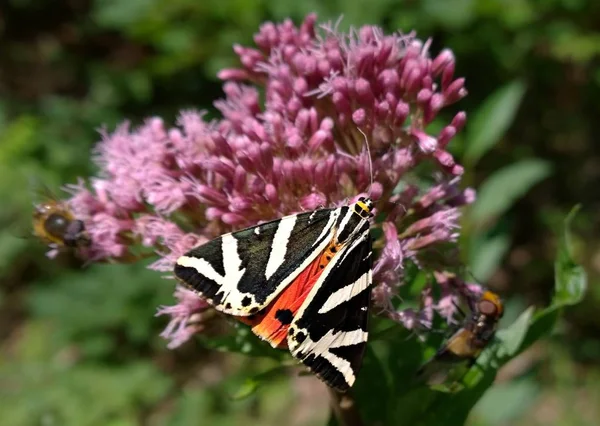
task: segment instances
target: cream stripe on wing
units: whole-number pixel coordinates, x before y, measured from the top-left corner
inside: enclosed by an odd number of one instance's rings
[[[274,274],[284,261],[287,250],[288,241],[296,223],[297,216],[293,215],[282,219],[279,224],[275,233],[268,261],[265,272],[265,276],[267,280]]]
[[[335,367],[334,368],[343,375],[344,379],[350,388],[354,383],[356,379],[351,365],[348,361],[329,352],[325,352],[320,355]]]
[[[370,286],[372,280],[371,277],[371,270],[369,270],[354,282],[339,289],[332,293],[321,307],[318,312],[320,314],[326,313],[340,305],[346,302],[360,293]]]
[[[324,238],[327,234],[331,232],[331,230],[335,223],[341,211],[341,208],[339,208],[331,211],[329,215],[328,221],[326,225],[323,229],[320,235],[315,239],[313,243],[313,247],[320,242],[322,238]]]
[[[237,286],[246,270],[242,266],[242,262],[238,253],[237,240],[230,234],[226,234],[221,237],[221,244],[224,274],[222,277],[212,266],[209,262],[202,258],[198,258],[190,256],[183,256],[179,257],[176,263],[181,266],[193,268],[202,276],[217,283],[220,286],[217,293],[222,293],[224,300],[235,306],[239,306],[245,294],[238,291]],[[215,308],[222,310],[219,306]]]
[[[368,338],[368,332],[361,329],[350,331],[340,331],[335,333],[331,330],[316,342],[312,341],[309,337],[298,347],[293,350],[292,355],[297,356],[299,352],[306,354],[303,358],[312,355],[317,357],[320,356],[327,360],[339,372],[343,375],[345,380],[349,386],[352,386],[355,380],[355,374],[349,361],[330,352],[330,349],[350,346],[366,342]]]
[[[344,230],[355,213],[352,206],[349,206],[347,211],[340,223],[337,230],[336,237],[341,233],[344,231]]]
[[[222,286],[236,286],[239,281],[245,272],[245,268],[241,268],[242,263],[237,250],[237,240],[230,234],[226,234],[221,237],[221,244],[223,264],[224,274],[223,276],[216,272],[210,263],[204,259],[185,255],[178,258],[176,262],[180,266],[193,268],[201,275],[213,281]]]
[[[368,339],[368,333],[360,328],[352,331],[343,331],[336,334],[333,342],[331,343],[330,348],[335,348],[353,345],[366,342]]]
[[[177,260],[177,265],[184,267],[189,267],[195,269],[198,273],[207,278],[215,282],[220,285],[223,285],[223,276],[219,275],[214,269],[209,262],[202,258],[198,258],[187,256],[180,256]]]

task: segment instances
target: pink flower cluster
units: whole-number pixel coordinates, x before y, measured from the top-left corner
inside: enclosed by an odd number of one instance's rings
[[[70,203],[77,217],[85,222],[93,243],[85,254],[94,260],[132,261],[134,247],[144,246],[161,257],[151,267],[164,272],[171,269],[177,256],[217,235],[296,212],[340,205],[365,192],[375,200],[384,236],[374,244],[379,249],[375,267],[375,302],[390,316],[411,327],[410,315],[396,312],[391,301],[402,282],[404,262],[413,262],[421,267],[440,268],[428,264],[428,252],[456,242],[460,213],[457,207],[474,201],[475,191],[458,189],[462,169],[445,147],[466,122],[465,112],[457,112],[438,134],[429,134],[426,129],[442,109],[465,97],[464,78],[454,78],[454,55],[447,48],[432,58],[428,43],[409,35],[385,35],[379,27],[367,26],[342,34],[331,23],[316,28],[316,17],[310,14],[298,28],[290,20],[279,24],[265,23],[254,37],[257,47],[234,46],[242,67],[220,71],[225,97],[215,103],[223,118],[207,122],[200,111],[182,111],[175,127],[168,127],[160,118],[152,118],[135,130],[124,124],[112,134],[104,133],[94,156],[102,174],[87,185],[82,182],[71,188],[73,196]],[[176,294],[184,308],[165,308],[160,312],[173,315],[175,321],[165,333],[179,344],[186,339],[186,320],[195,314],[183,289]]]

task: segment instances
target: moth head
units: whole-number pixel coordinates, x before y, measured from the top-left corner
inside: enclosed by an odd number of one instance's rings
[[[360,197],[356,203],[357,209],[357,213],[358,213],[363,217],[367,218],[373,216],[372,210],[373,212],[374,205],[373,201],[369,198],[365,197]]]

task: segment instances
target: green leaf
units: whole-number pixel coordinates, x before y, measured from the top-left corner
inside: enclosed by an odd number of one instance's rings
[[[520,81],[514,81],[497,90],[486,99],[471,121],[470,125],[467,129],[467,147],[465,151],[464,161],[470,167],[474,166],[481,157],[486,153],[500,140],[512,123],[520,103],[525,92],[525,84]]]
[[[479,282],[486,282],[496,270],[510,246],[510,240],[508,234],[501,234],[480,239],[469,249],[470,258],[469,264],[471,267],[473,275]]]
[[[0,378],[14,386],[0,386],[0,399],[2,403],[2,423],[12,425],[87,425],[138,424],[134,407],[151,407],[162,402],[173,385],[172,380],[149,360],[131,361],[125,365],[85,362],[77,358],[77,350],[75,346],[68,348],[55,339],[57,329],[47,321],[30,321],[20,331],[19,339],[10,353],[0,359]]]
[[[559,316],[559,311],[554,306],[550,306],[535,313],[531,326],[530,326],[519,350],[521,352],[526,349],[532,344],[544,336],[549,335],[553,330]]]
[[[537,396],[539,387],[535,381],[531,380],[520,380],[516,382],[503,383],[496,385],[485,394],[473,409],[472,417],[485,421],[485,424],[495,425],[502,424],[511,424],[513,420],[527,409]]]
[[[3,149],[0,149],[0,163],[4,166],[14,166],[16,162],[20,162],[32,155],[31,152],[35,147],[35,136],[40,124],[37,117],[26,115],[22,115],[10,122],[10,125],[3,129],[0,129],[0,145]]]
[[[363,420],[368,419],[370,424],[384,423],[389,411],[389,406],[391,389],[386,372],[380,359],[373,348],[374,345],[368,345],[366,349],[361,370],[361,374],[357,377],[357,381],[353,389],[354,394]]]
[[[529,307],[508,327],[497,332],[496,337],[500,344],[496,354],[497,357],[507,359],[517,354],[527,333],[534,311],[534,307]]]
[[[285,371],[287,367],[285,365],[281,365],[274,368],[272,368],[266,371],[247,378],[241,386],[237,389],[235,393],[231,395],[231,399],[236,400],[240,400],[245,399],[255,394],[262,384],[276,377],[278,377]]]
[[[199,338],[203,345],[211,349],[226,352],[238,353],[249,356],[258,357],[266,357],[281,360],[289,357],[287,351],[273,349],[268,343],[261,340],[255,335],[254,335],[249,327],[241,323],[235,325],[235,329],[234,334],[220,337],[208,337],[200,334]]]
[[[153,320],[157,307],[165,303],[172,303],[172,285],[166,285],[156,273],[145,268],[142,263],[130,265],[93,265],[85,270],[62,274],[59,278],[47,277],[37,285],[36,291],[29,295],[28,300],[32,314],[40,318],[57,324],[58,330],[54,339],[79,343],[89,357],[108,355],[115,352],[118,342],[104,330],[118,330],[131,342],[145,344],[152,339],[157,339],[159,323],[166,324],[167,319]]]
[[[549,175],[551,171],[551,166],[547,162],[537,159],[530,159],[518,162],[505,167],[497,171],[482,184],[478,193],[478,197],[471,211],[471,220],[477,224],[481,224],[489,220],[506,212],[515,202],[532,188],[536,184],[541,181]]]
[[[587,286],[587,276],[584,269],[573,261],[571,245],[571,234],[570,227],[572,221],[580,206],[575,206],[567,216],[564,222],[564,227],[561,234],[555,264],[555,293],[553,297],[551,305],[546,308],[536,312],[533,322],[521,346],[520,351],[524,350],[535,341],[552,331],[559,317],[561,308],[575,304],[580,302],[584,296]]]
[[[423,11],[442,26],[451,29],[463,28],[474,20],[476,16],[476,2],[473,0],[425,0],[423,3]]]
[[[95,22],[99,25],[108,28],[120,29],[124,27],[133,26],[141,20],[146,18],[146,16],[151,10],[154,4],[151,0],[133,0],[128,1],[110,0],[101,0],[94,2],[94,7],[93,14]]]
[[[570,225],[580,206],[575,206],[564,221],[564,228],[561,240],[558,249],[557,257],[555,263],[555,294],[553,303],[562,306],[575,304],[579,302],[583,299],[587,286],[587,277],[584,269],[573,261]]]

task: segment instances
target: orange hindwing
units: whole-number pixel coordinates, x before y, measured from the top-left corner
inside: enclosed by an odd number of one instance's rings
[[[304,269],[292,283],[263,310],[252,316],[236,317],[241,322],[251,326],[253,332],[262,339],[267,341],[275,348],[287,349],[287,335],[289,326],[324,269],[339,248],[332,243],[328,246],[326,250]]]

